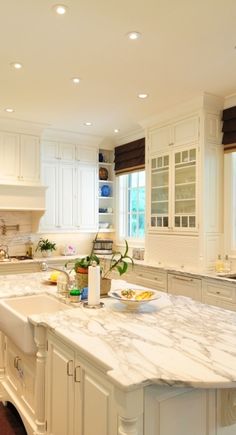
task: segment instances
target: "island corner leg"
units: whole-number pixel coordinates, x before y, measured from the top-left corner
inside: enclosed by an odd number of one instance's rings
[[[115,394],[116,405],[118,414],[117,431],[117,435],[143,435],[143,390],[139,389],[132,391],[123,391],[116,389]]]
[[[37,346],[36,359],[36,368],[35,391],[35,419],[36,429],[33,435],[45,435],[47,432],[45,410],[45,379],[46,357],[46,329],[42,326],[35,326],[34,339]]]

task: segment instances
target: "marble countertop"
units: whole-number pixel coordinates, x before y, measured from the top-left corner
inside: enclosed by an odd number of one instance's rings
[[[160,298],[155,301],[145,304],[136,311],[131,311],[123,304],[110,298],[104,299],[104,308],[99,310],[88,310],[81,305],[77,308],[51,315],[46,314],[31,316],[31,321],[36,324],[42,324],[51,329],[59,336],[74,346],[81,352],[105,367],[108,375],[113,382],[124,388],[134,388],[141,384],[153,384],[183,386],[199,388],[236,388],[236,313],[196,302],[186,297],[178,297],[159,292]],[[113,288],[126,286],[124,281],[113,280]]]
[[[236,313],[196,302],[189,298],[170,295],[160,292],[157,300],[145,304],[136,311],[131,311],[123,304],[110,298],[103,299],[105,307],[99,310],[91,310],[84,308],[82,304],[78,304],[76,309],[72,308],[55,314],[30,315],[30,321],[35,324],[41,324],[55,332],[59,336],[72,345],[83,355],[88,357],[106,370],[109,377],[114,383],[125,389],[133,389],[140,385],[158,384],[200,388],[236,388]],[[46,292],[56,293],[56,287],[45,285],[49,272],[0,276],[0,298]],[[112,283],[113,289],[128,286],[124,281],[114,279]]]

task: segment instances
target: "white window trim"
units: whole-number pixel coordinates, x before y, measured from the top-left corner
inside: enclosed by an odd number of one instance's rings
[[[230,255],[231,258],[236,257],[236,158],[233,159],[231,153],[224,155],[224,249],[226,253]]]

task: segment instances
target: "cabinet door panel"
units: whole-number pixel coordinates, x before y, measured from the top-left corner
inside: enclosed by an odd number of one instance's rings
[[[0,136],[0,177],[2,181],[6,180],[6,182],[13,181],[18,181],[19,173],[19,135],[12,133],[1,133]]]
[[[98,192],[97,167],[94,165],[80,165],[78,169],[77,177],[78,189],[78,196],[77,209],[79,218],[78,219],[78,223],[81,229],[96,230],[98,223],[98,199],[97,190]]]
[[[199,128],[199,118],[196,116],[192,117],[187,118],[175,123],[172,128],[173,142],[174,145],[183,145],[188,143],[195,142],[198,140]]]
[[[42,144],[42,155],[44,160],[51,160],[58,159],[59,157],[59,145],[57,142],[51,141],[44,141]]]
[[[150,154],[154,154],[159,151],[167,148],[171,143],[171,129],[169,125],[168,125],[156,129],[151,131],[149,134],[149,144]]]
[[[69,161],[73,162],[75,158],[75,145],[71,143],[60,143],[59,151],[59,155],[60,159],[65,161]]]
[[[59,225],[63,228],[74,228],[74,212],[75,194],[74,189],[75,191],[74,172],[74,165],[68,164],[64,164],[60,166],[59,175],[59,193],[58,191],[59,199],[59,211],[60,209],[59,218]]]
[[[69,374],[73,372],[74,358],[74,352],[68,347],[61,343],[58,346],[56,343],[49,341],[48,346],[49,351],[48,354],[49,356],[47,364],[47,410],[48,432],[51,435],[72,435],[74,428],[73,416],[74,416],[74,377]]]
[[[161,154],[156,157],[152,158],[151,163],[151,196],[150,200],[151,204],[151,219],[150,224],[152,228],[168,228],[169,224],[170,196],[170,158],[169,154]]]
[[[29,182],[38,183],[40,178],[40,149],[39,138],[35,136],[27,135],[21,135],[20,142],[21,145],[20,150],[20,176],[22,181]]]
[[[95,148],[86,148],[79,146],[77,146],[76,151],[76,159],[82,162],[92,162],[96,163],[98,160],[98,150]]]
[[[49,230],[50,229],[55,229],[59,225],[59,221],[58,212],[59,211],[58,204],[58,168],[56,164],[52,163],[44,163],[42,171],[42,180],[44,185],[47,186],[46,193],[46,210],[44,215],[42,218],[40,226],[41,226],[41,229]]]

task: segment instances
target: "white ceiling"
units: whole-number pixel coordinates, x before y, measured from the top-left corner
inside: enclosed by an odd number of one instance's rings
[[[1,2],[0,23],[0,116],[4,117],[45,123],[53,128],[113,137],[113,129],[118,127],[122,136],[138,129],[141,121],[150,117],[172,106],[198,95],[203,91],[221,96],[228,96],[236,91],[236,33],[235,29],[236,17],[236,0],[63,0],[58,2],[50,0],[8,0]],[[57,16],[51,8],[57,3],[65,4],[70,8],[65,16]],[[142,39],[130,42],[125,35],[134,29],[142,33]],[[25,67],[21,70],[17,71],[10,67],[10,63],[16,61],[22,62]],[[149,98],[143,101],[137,98],[138,92],[148,92]],[[82,80],[76,87],[69,79],[78,75]],[[16,113],[8,114],[3,111],[7,107],[13,107]],[[91,121],[94,126],[86,127],[82,124],[86,121]]]

